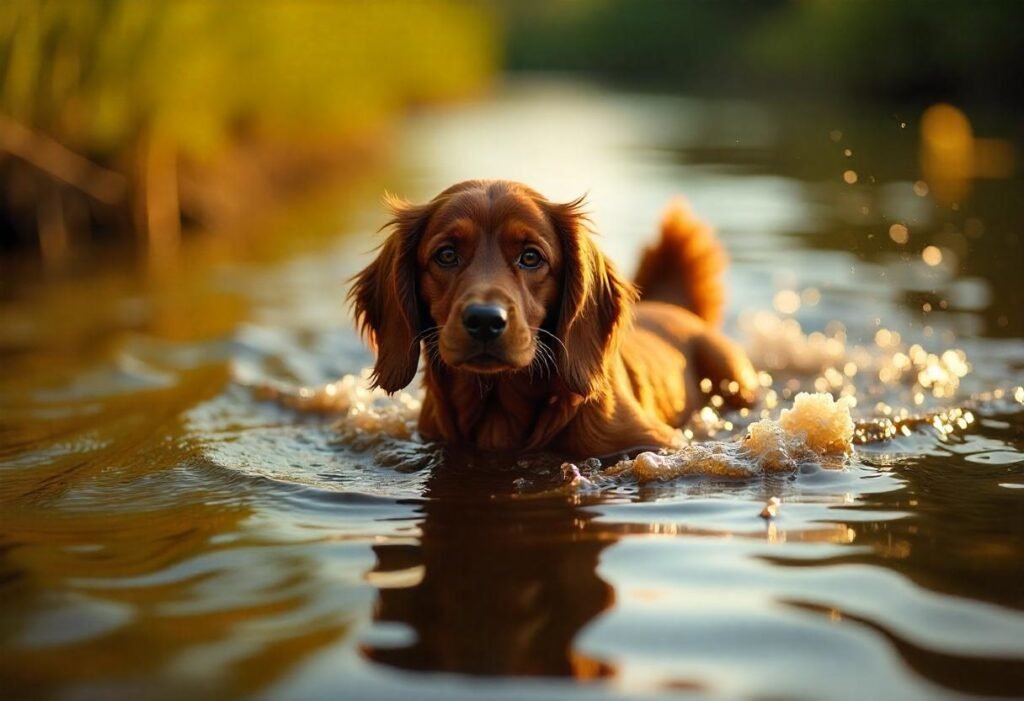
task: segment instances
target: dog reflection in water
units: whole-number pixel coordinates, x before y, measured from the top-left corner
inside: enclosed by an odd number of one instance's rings
[[[434,470],[426,489],[419,543],[374,546],[378,562],[367,578],[380,584],[374,617],[376,622],[405,624],[416,638],[404,646],[364,644],[363,653],[376,662],[410,670],[454,672],[473,675],[599,677],[611,675],[611,666],[574,651],[573,641],[583,628],[613,603],[613,588],[597,575],[599,556],[612,540],[588,537],[593,516],[553,499],[486,498],[488,494],[511,494],[511,472],[473,468],[449,452],[444,466]],[[412,572],[409,578],[395,575]]]

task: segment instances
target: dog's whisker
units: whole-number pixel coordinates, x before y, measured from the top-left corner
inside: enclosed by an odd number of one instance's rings
[[[440,326],[435,326],[423,330],[416,334],[413,340],[413,343],[419,342],[425,340],[434,334],[439,333],[440,329]]]
[[[414,343],[422,343],[425,347],[429,367],[436,369],[436,371],[441,372],[443,368],[442,361],[439,354],[438,343],[442,327],[438,325],[423,330],[414,338]]]
[[[554,376],[558,374],[558,363],[554,351],[549,347],[545,346],[545,359],[548,366],[550,375]]]
[[[554,350],[541,335],[542,334],[555,340],[561,347],[563,351],[567,353],[564,343],[558,337],[542,328],[536,327],[530,327],[535,333],[536,351],[536,355],[540,357],[543,366],[550,376],[558,374],[558,365]]]
[[[542,334],[546,337],[551,339],[557,343],[561,348],[563,353],[568,354],[567,348],[562,340],[556,335],[545,329],[538,327],[531,327],[531,330],[537,332],[538,336]]]
[[[550,376],[549,356],[550,350],[542,344],[538,344],[537,347],[534,360],[538,366],[539,373],[541,377]]]
[[[558,375],[560,370],[555,349],[547,341],[549,338],[558,344],[563,354],[568,358],[568,351],[562,340],[552,333],[542,328],[536,328],[537,336],[537,345],[539,349],[543,349],[547,356],[547,360],[550,364],[550,370],[552,375]]]
[[[537,365],[540,376],[543,377],[550,374],[550,369],[548,364],[550,351],[544,344],[538,343],[536,347],[534,358],[531,364],[531,368],[535,364]]]
[[[435,365],[436,369],[439,374],[443,372],[443,362],[439,352],[438,346],[435,343],[430,346],[431,350],[431,362]]]
[[[424,342],[428,363],[428,367],[434,368],[440,373],[443,368],[437,344],[442,327],[436,326],[421,333],[423,344]]]
[[[417,333],[410,345],[410,350],[411,350],[421,343],[426,343],[429,345],[432,341],[436,341],[440,334],[441,328],[440,326],[433,326]]]

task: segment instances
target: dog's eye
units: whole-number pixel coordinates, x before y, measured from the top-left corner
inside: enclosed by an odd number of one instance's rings
[[[459,260],[455,247],[450,245],[448,245],[439,249],[434,255],[434,259],[441,267],[453,267],[457,265]]]
[[[536,248],[528,248],[519,256],[518,263],[520,267],[528,269],[534,269],[539,267],[544,261],[542,254]]]

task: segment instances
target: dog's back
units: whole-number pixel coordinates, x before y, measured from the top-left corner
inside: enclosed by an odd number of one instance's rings
[[[621,353],[637,400],[650,412],[660,416],[668,425],[679,426],[708,399],[700,388],[703,379],[711,382],[711,393],[721,394],[730,406],[747,406],[756,396],[758,378],[746,355],[717,328],[723,316],[725,299],[724,272],[728,259],[710,226],[695,216],[682,198],[670,203],[662,220],[659,240],[644,252],[635,283],[640,292],[640,302],[634,310],[634,326],[622,345]]]

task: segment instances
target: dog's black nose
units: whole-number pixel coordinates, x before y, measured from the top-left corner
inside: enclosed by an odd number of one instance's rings
[[[470,304],[463,310],[462,321],[465,329],[472,338],[481,341],[488,341],[496,338],[502,334],[506,327],[508,316],[505,308],[496,304]]]

